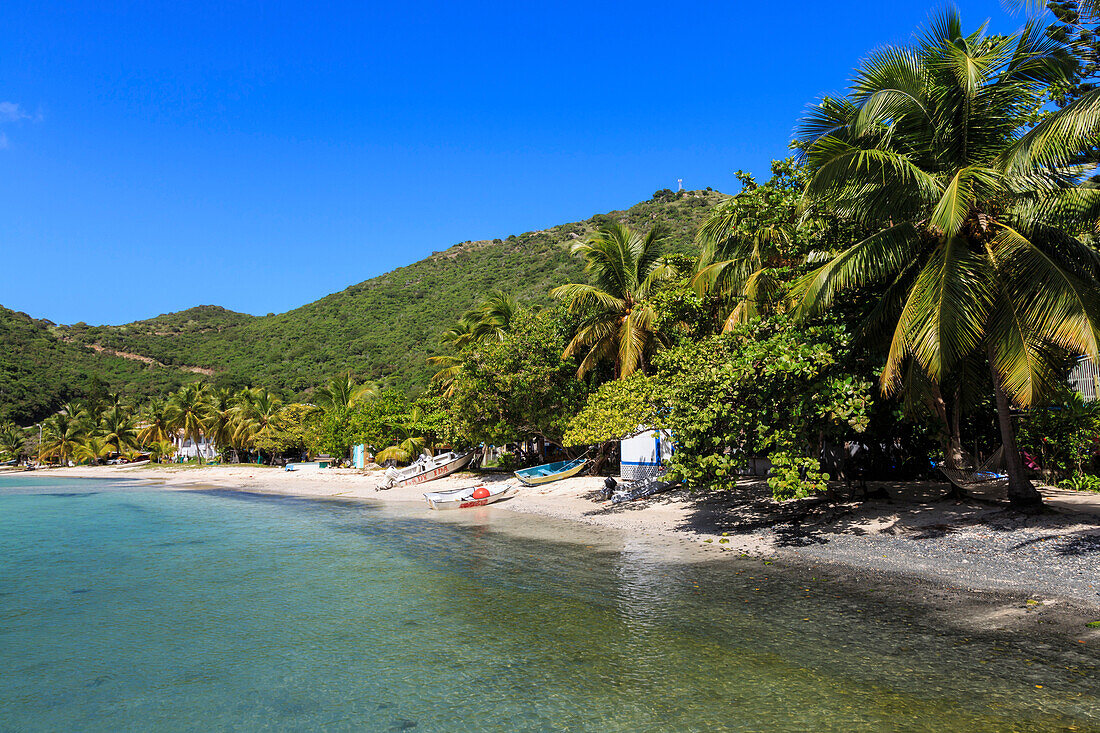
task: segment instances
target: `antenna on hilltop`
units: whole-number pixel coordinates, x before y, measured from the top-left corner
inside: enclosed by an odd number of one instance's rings
[[[683,191],[683,181],[682,177],[677,179],[678,185],[678,191]]]

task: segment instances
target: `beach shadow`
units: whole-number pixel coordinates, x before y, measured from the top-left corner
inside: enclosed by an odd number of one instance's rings
[[[1100,535],[1093,534],[1100,526],[1095,517],[1049,510],[1037,513],[1017,512],[987,496],[959,500],[946,497],[946,485],[935,482],[875,482],[873,489],[888,498],[863,501],[835,500],[817,497],[781,502],[773,500],[765,481],[745,479],[729,490],[693,494],[679,491],[674,498],[689,501],[690,517],[678,528],[686,532],[720,535],[762,535],[781,547],[801,547],[826,544],[835,536],[891,535],[908,540],[937,540],[962,530],[978,528],[997,533],[1010,533],[1022,530],[1042,531],[1046,536],[1029,540],[1033,542],[1059,540],[1058,552],[1065,555],[1086,555],[1100,552]],[[1091,527],[1082,531],[1082,523]]]

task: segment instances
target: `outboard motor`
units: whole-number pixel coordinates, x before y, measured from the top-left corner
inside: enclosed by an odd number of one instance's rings
[[[611,476],[605,478],[604,487],[601,491],[602,496],[604,500],[610,500],[616,489],[618,482]]]

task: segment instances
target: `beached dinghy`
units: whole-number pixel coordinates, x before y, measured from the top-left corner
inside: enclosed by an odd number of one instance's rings
[[[601,492],[605,500],[609,499],[615,504],[647,498],[673,488],[674,484],[661,480],[663,473],[637,481],[620,484],[610,477],[606,478],[604,488]]]
[[[419,484],[449,475],[459,470],[467,465],[473,457],[473,453],[458,454],[453,452],[448,452],[434,457],[422,456],[409,466],[403,469],[390,468],[385,471],[386,488]]]
[[[511,484],[483,485],[453,490],[425,493],[424,496],[430,508],[439,510],[469,508],[487,505],[512,496],[517,492],[518,488]]]
[[[561,461],[515,471],[514,474],[520,481],[529,486],[548,483],[572,477],[581,471],[588,460],[582,457],[569,461]]]

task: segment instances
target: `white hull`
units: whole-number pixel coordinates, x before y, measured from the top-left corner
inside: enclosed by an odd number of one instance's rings
[[[515,495],[519,488],[511,484],[506,484],[502,486],[478,486],[439,492],[430,492],[423,494],[430,508],[440,510],[470,508],[484,506]],[[485,488],[490,492],[489,496],[475,499],[472,495],[477,488]]]
[[[467,465],[473,457],[473,452],[460,455],[449,453],[420,461],[404,469],[399,470],[393,469],[386,470],[387,488],[412,485],[429,481],[449,475],[459,470]]]

